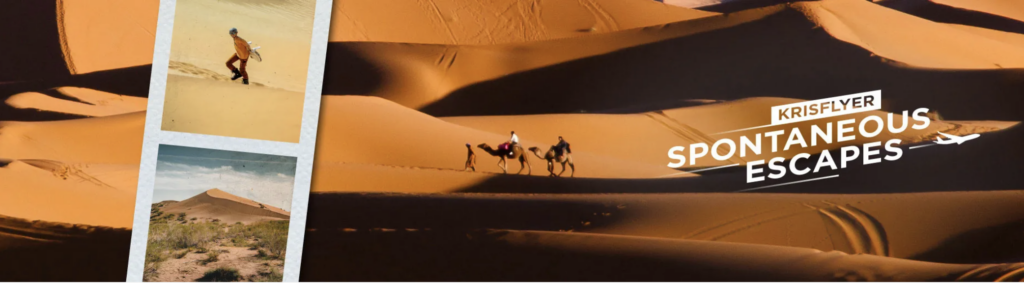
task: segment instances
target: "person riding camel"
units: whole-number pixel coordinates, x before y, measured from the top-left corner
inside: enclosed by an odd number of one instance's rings
[[[555,150],[556,158],[561,159],[566,153],[571,154],[571,149],[569,143],[568,143],[564,140],[562,136],[559,136],[558,138],[559,142],[552,148]]]
[[[511,131],[511,136],[509,141],[507,142],[508,146],[509,156],[513,156],[513,150],[519,143],[519,139],[517,135],[516,135],[514,131]]]
[[[247,62],[250,54],[250,47],[247,41],[246,41],[237,35],[238,32],[236,28],[230,28],[229,33],[233,39],[236,53],[226,62],[226,66],[231,70],[234,75],[230,80],[236,80],[241,77],[243,80],[243,84],[248,85],[249,83],[248,79],[249,79],[246,69]],[[233,64],[237,61],[241,61],[239,68],[236,69]]]

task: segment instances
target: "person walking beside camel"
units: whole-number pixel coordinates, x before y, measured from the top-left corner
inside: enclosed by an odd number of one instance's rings
[[[475,166],[476,156],[470,144],[468,142],[466,145],[468,151],[467,158],[464,171],[469,171],[471,168],[475,173]]]
[[[231,70],[234,75],[230,80],[236,80],[241,77],[243,80],[243,84],[248,85],[249,83],[248,79],[249,79],[246,69],[247,62],[250,54],[250,47],[247,41],[246,41],[237,35],[238,32],[236,28],[230,28],[229,33],[233,39],[234,45],[236,52],[226,63],[227,67]],[[234,62],[241,61],[239,68],[235,68]]]

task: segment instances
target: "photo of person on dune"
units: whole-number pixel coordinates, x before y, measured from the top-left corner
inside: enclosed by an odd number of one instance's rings
[[[236,80],[241,77],[243,80],[243,84],[248,85],[249,81],[248,73],[246,71],[246,67],[250,52],[250,45],[242,38],[238,36],[238,30],[235,28],[231,28],[229,32],[233,40],[236,53],[228,60],[226,64],[233,74],[232,80]],[[235,69],[234,64],[237,61],[241,61],[239,67]]]

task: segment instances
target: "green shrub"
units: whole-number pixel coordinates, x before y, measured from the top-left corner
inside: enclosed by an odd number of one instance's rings
[[[167,259],[167,255],[165,253],[164,254],[162,249],[152,247],[148,247],[146,251],[145,260],[145,262],[150,262],[154,263],[163,261]]]
[[[265,221],[246,225],[245,233],[247,237],[257,239],[256,245],[258,248],[267,249],[268,257],[275,258],[283,258],[287,245],[288,221]]]
[[[205,282],[228,282],[237,281],[240,277],[238,270],[234,268],[223,267],[214,269],[205,272],[203,277],[200,278],[196,281]]]
[[[207,253],[207,257],[204,259],[200,261],[202,265],[206,265],[210,263],[215,262],[219,260],[220,251],[215,250]]]
[[[251,281],[258,282],[283,282],[283,274],[276,269],[272,269],[265,272],[259,272],[255,278]]]

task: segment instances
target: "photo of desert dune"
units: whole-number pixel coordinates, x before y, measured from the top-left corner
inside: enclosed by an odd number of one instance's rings
[[[238,281],[281,282],[290,215],[291,200],[297,158],[164,145],[159,147],[143,280],[149,282]]]
[[[1024,221],[1022,168],[1024,131],[1021,127],[1024,83],[1024,6],[1013,0],[656,1],[652,0],[522,1],[373,1],[335,1],[300,279],[307,281],[929,281],[1018,281],[1024,279]],[[905,130],[776,150],[767,136],[754,147],[760,154],[701,160],[672,169],[671,148],[782,130],[781,143],[790,133],[875,118],[924,124]],[[857,161],[831,169],[748,184],[748,164],[775,158],[806,169],[831,151],[894,140],[901,157],[874,164]],[[771,107],[880,90],[879,109],[774,126]],[[937,143],[945,133],[967,142]]]
[[[10,44],[0,44],[0,263],[0,281],[124,281],[128,258],[139,164],[159,1],[112,0],[6,1],[0,11],[1,38],[11,39]]]
[[[181,0],[176,5],[163,117],[161,130],[298,143],[300,130],[315,5],[315,0],[251,1],[240,0]]]

